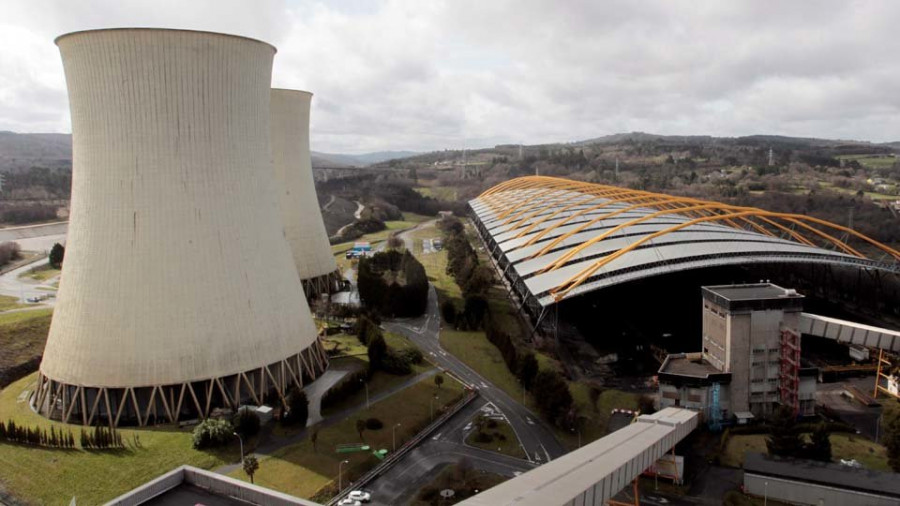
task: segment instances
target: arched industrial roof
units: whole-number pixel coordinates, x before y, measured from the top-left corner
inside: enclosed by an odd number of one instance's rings
[[[776,213],[759,209],[544,176],[528,176],[507,181],[488,190],[469,202],[478,230],[510,280],[528,298],[547,306],[569,297],[636,279],[684,270],[747,263],[822,263],[865,267],[900,273],[900,252],[848,228],[805,215]]]

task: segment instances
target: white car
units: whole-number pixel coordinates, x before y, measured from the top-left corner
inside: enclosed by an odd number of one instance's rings
[[[352,499],[348,496],[348,497],[343,499],[337,503],[338,505],[339,506],[361,506],[362,504],[361,502],[356,500]]]
[[[369,502],[371,499],[371,493],[359,490],[354,490],[349,493],[347,498],[357,501],[365,502]]]

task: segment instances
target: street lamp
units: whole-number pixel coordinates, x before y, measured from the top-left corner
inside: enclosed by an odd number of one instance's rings
[[[364,384],[366,397],[366,407],[367,411],[370,407],[369,396],[368,386],[366,382],[361,378],[360,377],[359,381]]]
[[[243,446],[243,442],[241,437],[238,433],[234,432],[233,433],[234,437],[235,436],[239,439],[240,445],[240,450],[241,462],[243,465],[244,457]]]
[[[342,484],[342,468],[343,464],[348,464],[350,460],[344,460],[339,463],[339,487],[338,494],[340,494],[343,489]]]
[[[435,400],[438,400],[438,396],[434,395],[431,399],[430,404],[431,420],[433,423],[434,417],[434,409],[433,404]]]
[[[395,430],[396,428],[402,426],[400,425],[402,424],[398,423],[392,427],[392,437],[393,451],[396,452],[396,447]]]
[[[768,505],[767,504],[767,487],[768,483],[766,480],[764,483],[764,506]]]

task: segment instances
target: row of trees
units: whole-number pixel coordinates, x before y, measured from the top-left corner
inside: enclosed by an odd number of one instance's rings
[[[424,266],[408,251],[402,252],[392,250],[378,253],[371,257],[360,259],[357,276],[360,298],[367,308],[382,314],[403,317],[416,316],[424,313],[427,303],[428,281]]]
[[[481,328],[488,312],[487,293],[493,282],[493,274],[488,266],[481,264],[466,235],[465,228],[461,221],[454,217],[448,217],[438,221],[438,227],[442,230],[444,237],[444,248],[448,254],[447,272],[453,277],[463,294],[464,304],[462,311],[458,310],[452,301],[445,301],[442,305],[441,309],[444,320],[462,330],[475,330]]]
[[[71,430],[67,431],[59,430],[51,426],[49,432],[46,428],[25,426],[16,423],[12,420],[8,420],[6,424],[0,423],[0,441],[4,441],[43,447],[67,449],[76,449],[75,437]],[[119,449],[125,447],[121,434],[113,428],[97,426],[90,430],[81,429],[79,442],[82,449]]]
[[[52,425],[49,432],[45,429],[38,427],[28,427],[16,424],[13,420],[8,420],[6,424],[0,423],[0,441],[5,441],[23,444],[55,448],[62,448],[66,449],[75,448],[75,438],[71,431],[65,434],[62,430],[57,431]]]

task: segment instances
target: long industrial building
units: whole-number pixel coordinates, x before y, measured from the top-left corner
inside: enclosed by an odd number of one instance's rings
[[[342,279],[332,252],[318,203],[312,171],[309,136],[310,109],[312,94],[306,91],[283,89],[273,89],[271,99],[271,132],[272,152],[286,238],[291,249],[296,267],[308,298],[337,290]]]
[[[271,155],[270,122],[271,73],[275,48],[263,42],[231,35],[177,30],[113,29],[71,33],[58,38],[70,100],[74,158],[71,209],[65,265],[33,403],[44,416],[76,423],[141,424],[207,416],[216,408],[234,408],[243,403],[283,402],[289,385],[302,385],[321,374],[327,365],[285,235]]]
[[[469,203],[477,229],[515,292],[532,315],[539,317],[547,307],[571,297],[634,280],[687,270],[742,264],[805,263],[861,267],[900,275],[900,252],[846,227],[803,215],[778,213],[751,208],[551,177],[529,176],[506,181],[488,190]],[[852,244],[865,244],[866,254]]]

